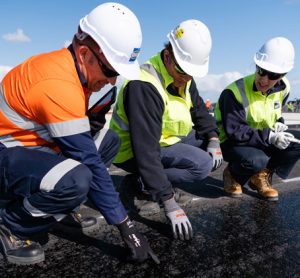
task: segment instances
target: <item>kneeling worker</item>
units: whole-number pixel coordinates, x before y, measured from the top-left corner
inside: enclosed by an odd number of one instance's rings
[[[211,39],[209,30],[200,20],[186,20],[171,31],[168,36],[169,40],[162,51],[149,59],[141,68],[141,75],[139,79],[125,82],[120,92],[110,124],[110,128],[117,132],[121,140],[121,146],[113,164],[135,175],[141,185],[139,189],[145,189],[154,201],[161,203],[172,225],[175,238],[188,239],[192,237],[192,227],[187,216],[174,197],[173,185],[188,182],[195,182],[200,181],[207,177],[211,171],[218,168],[222,162],[222,155],[219,143],[217,126],[215,120],[208,112],[203,100],[199,95],[193,76],[202,77],[207,74],[211,47]],[[134,186],[135,182],[131,180],[129,186]]]
[[[254,56],[256,67],[255,73],[240,79],[232,83],[223,91],[215,108],[215,116],[219,125],[222,152],[225,160],[229,162],[223,174],[225,192],[233,197],[240,197],[242,193],[242,186],[249,180],[248,186],[257,191],[260,196],[268,200],[278,200],[278,191],[272,187],[271,180],[273,172],[285,180],[300,156],[300,146],[295,139],[300,137],[300,131],[288,130],[288,126],[284,124],[284,120],[282,116],[282,108],[288,98],[290,90],[290,85],[285,75],[294,67],[294,47],[288,39],[281,37],[276,37],[267,41]]]

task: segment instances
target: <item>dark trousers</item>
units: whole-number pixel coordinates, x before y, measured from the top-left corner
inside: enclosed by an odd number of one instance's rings
[[[1,209],[1,217],[3,222],[14,234],[22,237],[26,237],[48,229],[58,221],[74,210],[82,203],[86,200],[92,178],[92,174],[88,167],[74,160],[65,158],[64,156],[26,148],[22,147],[14,147],[10,148],[5,148],[0,151],[0,198],[4,198],[8,201],[5,208]],[[100,144],[98,151],[107,168],[116,154],[119,146],[119,140],[117,136],[114,132],[108,131]]]
[[[273,146],[263,150],[248,146],[236,146],[224,141],[221,145],[224,160],[228,162],[228,166],[231,173],[238,183],[243,185],[247,182],[249,178],[265,168],[267,168],[275,172],[280,177],[284,179],[287,178],[293,167],[300,157],[300,144],[291,142],[289,146],[285,150],[281,150]],[[292,133],[296,138],[300,138],[300,131],[289,130],[288,132]]]
[[[193,182],[202,180],[207,177],[210,173],[212,168],[212,159],[210,155],[206,152],[207,142],[202,140],[197,140],[195,137],[195,132],[193,129],[186,137],[182,138],[182,141],[171,146],[165,147],[161,147],[161,162],[164,168],[164,171],[167,176],[169,181],[173,184],[185,182]],[[119,167],[129,172],[134,173],[138,173],[138,169],[136,162],[134,158],[132,158],[123,163],[115,164]]]

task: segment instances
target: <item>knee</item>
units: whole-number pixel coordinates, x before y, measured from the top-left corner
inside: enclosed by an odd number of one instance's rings
[[[247,160],[245,160],[241,161],[241,166],[244,168],[253,172],[253,174],[258,172],[263,169],[266,168],[269,160],[270,159],[266,156],[258,156],[251,159]]]
[[[91,181],[93,176],[92,173],[87,166],[81,164],[76,167],[67,173],[60,183],[60,187],[63,193],[65,198],[64,198],[67,203],[69,207],[75,207],[79,205],[86,200],[89,190]]]
[[[212,157],[208,154],[210,153],[205,152],[200,156],[198,161],[196,165],[195,163],[195,180],[202,180],[206,178],[211,172],[213,163]]]

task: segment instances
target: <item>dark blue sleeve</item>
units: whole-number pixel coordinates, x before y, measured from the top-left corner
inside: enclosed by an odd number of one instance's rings
[[[60,148],[64,156],[79,161],[90,169],[93,174],[93,178],[88,196],[90,199],[99,210],[109,224],[117,224],[121,222],[126,218],[127,214],[119,198],[119,194],[116,191],[114,185],[105,165],[102,161],[100,156],[97,152],[95,144],[89,132],[86,132],[70,136],[54,138],[55,141]]]
[[[221,113],[222,119],[222,123],[229,142],[235,145],[245,145],[255,147],[260,149],[264,149],[269,146],[268,140],[270,129],[266,128],[262,130],[258,130],[250,127],[246,121],[246,114],[244,109],[242,105],[236,99],[232,91],[227,89],[222,92],[219,101],[219,106]]]
[[[130,124],[130,135],[132,147],[138,170],[147,188],[154,198],[163,200],[168,198],[173,195],[172,185],[168,179],[161,162],[159,141],[161,136],[162,123],[162,119],[164,108],[164,103],[162,98],[156,88],[151,83],[135,80],[128,83],[124,90],[124,105],[126,114]]]

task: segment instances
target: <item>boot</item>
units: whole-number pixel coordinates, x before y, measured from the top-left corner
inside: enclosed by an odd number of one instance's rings
[[[229,170],[228,165],[224,170],[223,175],[224,191],[230,196],[235,198],[243,196],[242,195],[242,187],[232,176]]]
[[[271,180],[273,172],[268,169],[264,169],[259,172],[250,178],[250,180],[248,184],[251,189],[258,191],[259,194],[264,198],[270,201],[277,201],[278,199],[278,191],[273,188],[272,189]]]
[[[80,213],[76,212],[72,212],[59,222],[61,224],[65,226],[72,227],[80,229],[85,233],[83,234],[89,234],[94,232],[97,230],[98,230],[97,220],[95,217],[91,216],[89,216],[83,217]]]
[[[0,246],[2,250],[4,256],[8,262],[21,265],[27,265],[39,263],[45,260],[44,252],[40,244],[33,241],[21,239],[11,233],[9,229],[5,227],[2,222],[0,225]]]
[[[127,210],[132,212],[137,213],[143,216],[155,214],[160,212],[160,207],[158,203],[153,200],[151,195],[145,188],[143,183],[141,177],[135,174],[127,174],[124,178],[119,187],[118,190],[120,194],[120,198],[123,204]]]

